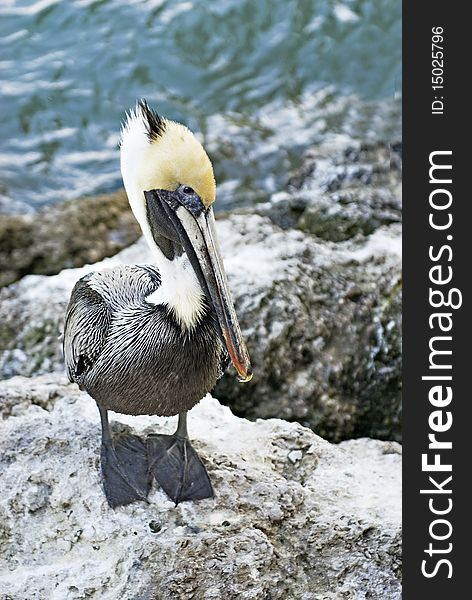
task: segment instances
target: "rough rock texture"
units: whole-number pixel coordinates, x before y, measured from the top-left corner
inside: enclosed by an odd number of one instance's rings
[[[217,384],[216,395],[233,407],[237,414],[249,417],[266,417],[277,416],[290,420],[297,420],[311,427],[322,436],[335,441],[352,437],[364,436],[400,439],[401,381],[401,299],[400,240],[397,226],[381,229],[367,239],[351,245],[320,244],[307,237],[298,238],[295,232],[284,233],[274,229],[269,233],[267,224],[260,222],[261,230],[265,230],[265,254],[246,245],[246,271],[238,277],[242,284],[233,286],[244,334],[248,340],[255,371],[254,381],[246,386],[236,385],[232,378],[226,377]],[[259,270],[265,273],[265,277],[260,277]]]
[[[99,196],[66,202],[57,206],[53,206],[33,214],[0,216],[0,286],[4,286],[17,280],[25,274],[54,274],[65,268],[76,267],[95,262],[113,254],[128,246],[140,236],[140,230],[130,210],[124,190],[113,194]]]
[[[321,435],[335,440],[361,436],[390,438],[399,434],[401,364],[400,345],[400,306],[401,300],[399,231],[396,225],[381,229],[365,239],[341,244],[321,243],[297,230],[283,231],[263,217],[232,216],[218,223],[223,253],[235,301],[254,364],[255,375],[251,383],[241,386],[230,373],[217,386],[217,395],[237,412],[253,418],[276,416],[309,424]],[[67,270],[56,276],[29,276],[0,292],[0,369],[5,378],[16,374],[29,375],[63,369],[59,336],[69,294],[76,280],[88,271],[119,262],[144,263],[151,259],[142,240],[132,247],[94,267]]]
[[[338,137],[309,152],[300,171],[292,176],[286,191],[275,195],[270,203],[257,206],[257,212],[222,217],[218,223],[220,241],[237,309],[255,368],[255,375],[251,383],[241,387],[232,375],[224,377],[216,388],[216,395],[239,415],[249,417],[277,417],[300,421],[331,441],[363,436],[400,440],[401,378],[401,296],[400,147],[376,143],[358,143]],[[65,271],[54,277],[29,276],[0,292],[0,373],[7,377],[17,374],[30,375],[63,369],[58,338],[69,293],[76,280],[92,267]],[[142,241],[93,269],[119,262],[140,263],[152,260]]]
[[[302,167],[288,179],[287,190],[273,195],[270,203],[257,207],[258,212],[268,217],[283,228],[297,228],[315,235],[321,239],[335,242],[347,240],[357,235],[369,235],[382,226],[401,222],[401,144],[387,144],[383,142],[354,142],[339,136],[319,146],[311,148],[305,155]]]
[[[287,190],[273,195],[270,203],[256,206],[256,211],[286,231],[297,229],[311,235],[307,250],[285,251],[285,239],[274,236],[266,245],[273,249],[274,260],[280,260],[280,270],[259,297],[254,297],[252,284],[249,294],[241,296],[241,317],[249,338],[255,365],[264,365],[256,383],[241,390],[228,378],[223,379],[216,391],[219,398],[229,402],[237,413],[246,416],[279,416],[311,426],[322,436],[334,440],[363,436],[401,439],[401,148],[401,143],[357,142],[343,136],[336,136],[321,145],[311,148],[306,154],[301,168],[289,178]],[[296,264],[287,261],[291,251]]]
[[[300,425],[277,420],[251,422],[235,417],[209,395],[191,413],[189,424],[191,437],[206,464],[215,488],[215,499],[174,506],[159,489],[153,489],[148,504],[139,503],[113,511],[108,508],[99,481],[99,419],[93,400],[55,374],[33,379],[15,378],[0,385],[0,403],[5,409],[4,420],[0,422],[0,467],[2,474],[2,493],[0,499],[0,586],[2,598],[16,600],[71,600],[89,598],[102,600],[269,599],[332,600],[345,599],[400,600],[400,588],[400,447],[395,443],[360,439],[333,446]],[[120,417],[115,429],[131,426],[140,435],[158,430],[171,432],[175,420],[149,417]]]

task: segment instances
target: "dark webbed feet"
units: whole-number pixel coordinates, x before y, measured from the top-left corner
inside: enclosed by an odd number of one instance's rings
[[[188,439],[186,424],[186,413],[179,415],[179,425],[174,435],[150,435],[145,442],[137,436],[129,434],[122,434],[111,436],[106,409],[99,408],[102,424],[101,469],[105,494],[109,505],[113,508],[146,499],[151,487],[152,476],[172,500],[177,504],[182,501],[209,498],[214,496],[212,485],[204,465]]]
[[[179,425],[174,435],[152,435],[147,438],[149,470],[166,493],[176,504],[188,500],[197,500],[214,497],[214,493],[208,474],[200,458],[188,439],[186,424],[186,413],[179,415]]]
[[[201,460],[188,439],[180,438],[175,435],[152,435],[147,438],[150,471],[158,483],[166,493],[176,504],[188,500],[197,500],[214,497],[214,492],[208,474]]]
[[[113,508],[131,503],[138,500],[146,500],[151,484],[148,468],[146,445],[138,436],[122,434],[107,442],[102,442],[101,453],[101,467],[104,489],[109,505]]]
[[[146,445],[138,436],[127,434],[116,435],[113,439],[108,425],[107,411],[99,407],[102,425],[101,467],[104,490],[109,505],[113,508],[131,503],[138,500],[146,500],[151,486],[151,479],[149,475]]]

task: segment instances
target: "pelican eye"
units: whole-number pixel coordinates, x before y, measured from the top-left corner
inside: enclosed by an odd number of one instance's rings
[[[177,192],[180,203],[195,216],[199,217],[198,216],[204,209],[203,203],[198,194],[192,187],[184,185],[179,185]]]

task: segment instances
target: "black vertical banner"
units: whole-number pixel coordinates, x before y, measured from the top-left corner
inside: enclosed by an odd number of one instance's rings
[[[452,600],[469,596],[469,582],[472,578],[471,552],[472,532],[470,511],[472,478],[472,399],[468,384],[468,375],[472,373],[470,288],[472,247],[472,194],[466,182],[472,178],[471,150],[467,147],[471,128],[469,113],[472,101],[468,99],[470,84],[470,64],[472,31],[465,4],[432,0],[426,2],[403,2],[403,113],[404,287],[404,571],[404,599],[408,600],[445,598]]]

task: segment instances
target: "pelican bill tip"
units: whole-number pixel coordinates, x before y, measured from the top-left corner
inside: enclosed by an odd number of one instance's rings
[[[253,377],[253,370],[251,366],[249,366],[245,375],[239,374],[238,375],[238,381],[241,383],[246,383],[250,381]]]

